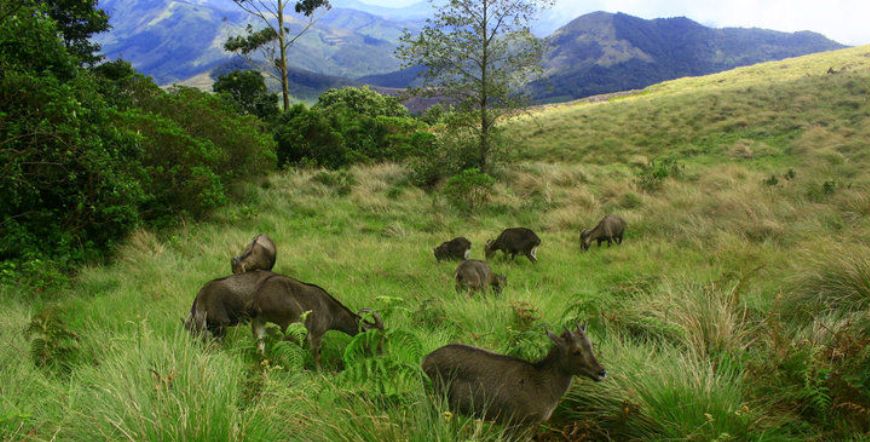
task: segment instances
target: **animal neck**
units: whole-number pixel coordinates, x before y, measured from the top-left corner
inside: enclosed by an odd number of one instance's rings
[[[544,358],[531,365],[539,372],[541,380],[545,380],[540,387],[546,390],[553,400],[558,401],[571,385],[572,374],[565,372],[560,363],[560,352],[558,348],[554,346]]]

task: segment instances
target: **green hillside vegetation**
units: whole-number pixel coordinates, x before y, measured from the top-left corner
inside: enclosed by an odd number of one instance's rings
[[[0,286],[0,433],[5,439],[260,440],[496,440],[515,436],[500,426],[449,413],[439,399],[427,396],[419,365],[422,355],[453,341],[527,358],[540,358],[549,347],[544,331],[587,321],[598,359],[611,375],[600,384],[577,378],[551,420],[535,430],[540,440],[860,440],[870,433],[870,108],[870,47],[865,46],[666,83],[604,103],[578,103],[541,108],[510,123],[507,133],[518,161],[502,168],[489,200],[474,214],[456,210],[438,189],[428,194],[408,184],[408,169],[394,164],[356,166],[347,171],[287,170],[245,187],[240,203],[215,210],[210,221],[159,232],[139,229],[125,241],[112,265],[85,267],[67,289],[34,294],[9,284]],[[229,274],[229,258],[260,232],[269,234],[279,246],[276,271],[323,286],[353,310],[368,306],[381,311],[388,331],[352,338],[330,331],[324,341],[324,371],[314,371],[308,352],[291,342],[269,341],[267,360],[258,357],[249,327],[232,328],[224,342],[205,344],[191,339],[179,323],[203,283]],[[492,260],[493,269],[508,276],[508,286],[500,296],[457,294],[453,288],[454,263],[436,264],[431,248],[459,234],[473,242],[473,257],[482,259],[484,242],[513,225],[531,227],[543,238],[537,262]],[[629,226],[623,246],[579,252],[578,233],[609,212],[625,217]],[[372,340],[380,340],[381,355],[371,355]]]

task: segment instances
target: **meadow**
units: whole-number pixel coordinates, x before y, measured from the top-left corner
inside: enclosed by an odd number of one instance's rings
[[[346,172],[289,170],[237,189],[241,203],[215,211],[210,220],[166,232],[136,231],[117,251],[111,264],[82,268],[71,284],[59,289],[0,284],[0,434],[6,440],[268,440],[357,441],[500,440],[515,437],[500,426],[450,413],[439,398],[429,395],[418,364],[423,355],[447,343],[461,342],[525,358],[540,358],[550,346],[544,332],[587,321],[598,359],[610,374],[602,383],[577,378],[552,419],[532,432],[540,440],[864,440],[870,431],[870,68],[870,47],[865,46],[669,82],[601,103],[573,103],[543,107],[509,121],[506,134],[514,161],[500,167],[490,202],[475,213],[462,213],[437,191],[427,193],[408,184],[406,167],[394,164],[357,166]],[[198,289],[209,280],[230,274],[230,260],[256,233],[268,233],[279,247],[275,271],[323,286],[354,311],[367,306],[382,312],[387,331],[351,337],[331,331],[324,340],[324,370],[316,371],[305,348],[271,338],[265,360],[257,354],[249,327],[236,326],[222,343],[195,342],[180,325]],[[533,228],[543,240],[536,263],[496,259],[489,264],[509,278],[502,295],[462,295],[453,289],[454,263],[436,263],[431,250],[441,242],[462,234],[473,242],[472,257],[482,259],[484,242],[513,225]],[[578,232],[610,212],[628,220],[623,246],[579,251]],[[380,355],[365,351],[373,339],[383,343]]]

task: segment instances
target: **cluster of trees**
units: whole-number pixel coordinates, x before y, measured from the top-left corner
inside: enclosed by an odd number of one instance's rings
[[[182,217],[198,217],[227,200],[231,183],[274,166],[274,142],[257,117],[242,114],[228,99],[184,87],[164,91],[123,61],[93,65],[100,59],[89,35],[106,28],[105,14],[99,13],[94,0],[0,0],[0,203],[0,260],[6,267],[49,261],[64,266],[101,256],[110,245],[138,226],[170,224]]]
[[[516,87],[536,71],[541,47],[524,26],[543,2],[536,0],[462,0],[446,4],[418,37],[407,36],[399,53],[411,65],[424,67],[426,86],[415,92],[442,96],[451,104],[415,118],[398,100],[364,87],[327,91],[314,106],[290,105],[286,77],[287,49],[315,23],[314,11],[330,8],[327,0],[296,1],[294,10],[310,20],[299,29],[291,30],[283,15],[292,3],[285,0],[258,1],[234,0],[241,8],[262,20],[264,29],[229,39],[226,48],[247,54],[259,49],[282,81],[282,96],[269,92],[262,74],[255,70],[230,72],[216,80],[213,94],[179,86],[164,91],[124,61],[103,62],[91,35],[108,30],[108,19],[95,0],[0,0],[0,189],[0,263],[50,261],[72,265],[102,255],[112,243],[136,227],[172,224],[181,218],[200,217],[227,201],[233,183],[267,173],[272,167],[305,166],[340,168],[359,162],[406,161],[411,165],[413,182],[427,188],[469,169],[488,173],[498,152],[498,125],[502,117],[522,102]]]

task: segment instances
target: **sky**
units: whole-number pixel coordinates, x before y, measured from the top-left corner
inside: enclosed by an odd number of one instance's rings
[[[622,12],[648,19],[662,17],[685,16],[708,26],[719,27],[757,27],[789,32],[808,30],[818,32],[841,43],[852,45],[870,44],[870,0],[656,0],[557,0],[554,12],[567,17],[574,17],[594,11]],[[362,0],[367,3],[385,6],[400,6],[417,3],[421,0]]]

